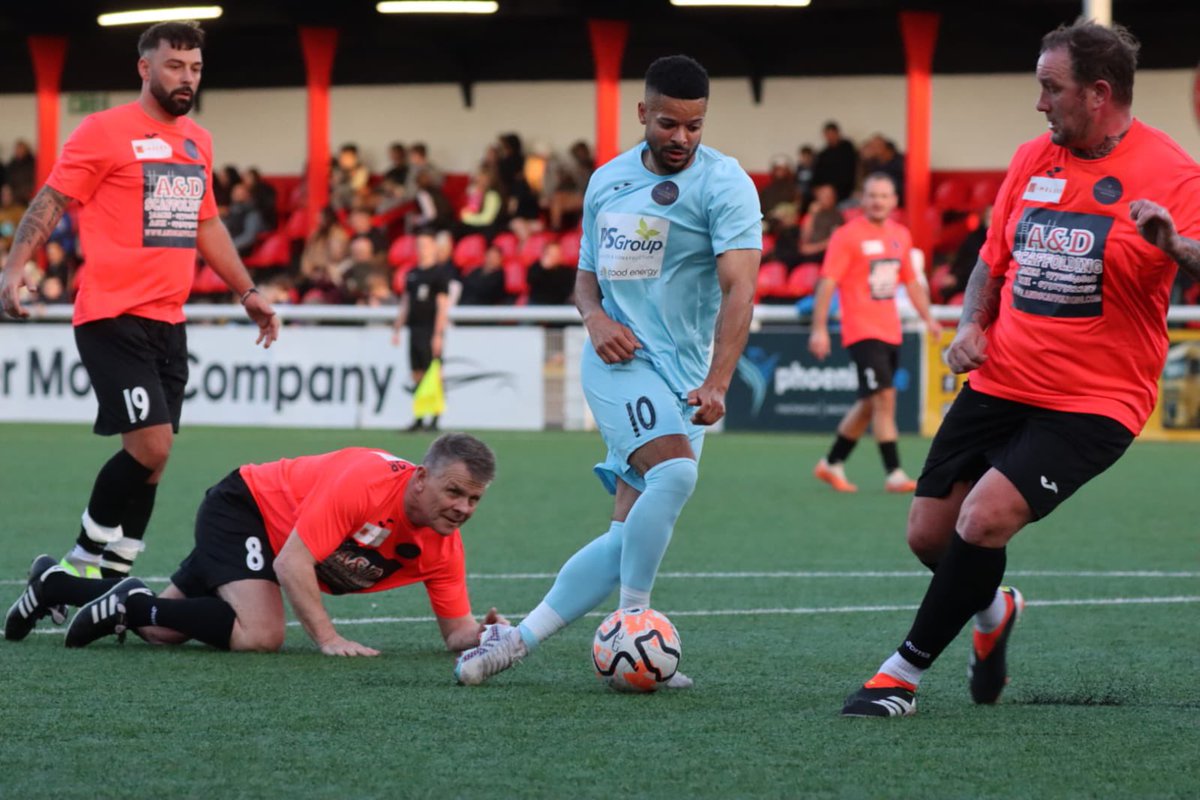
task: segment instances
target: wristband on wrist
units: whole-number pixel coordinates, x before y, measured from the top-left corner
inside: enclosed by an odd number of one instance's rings
[[[251,294],[260,294],[257,288],[252,286],[243,293],[240,298],[240,302],[243,306],[246,301]]]

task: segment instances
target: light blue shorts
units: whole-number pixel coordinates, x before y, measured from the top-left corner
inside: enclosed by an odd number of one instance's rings
[[[615,495],[618,478],[639,491],[645,491],[644,478],[627,463],[632,453],[648,442],[666,435],[683,435],[689,439],[696,458],[700,458],[706,427],[690,422],[695,409],[687,405],[686,399],[673,391],[650,362],[642,357],[618,364],[604,364],[589,342],[584,345],[581,373],[581,382],[587,401],[608,449],[606,460],[596,465],[593,470],[609,492]]]

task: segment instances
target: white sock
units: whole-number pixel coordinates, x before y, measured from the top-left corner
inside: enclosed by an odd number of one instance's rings
[[[907,682],[915,686],[919,684],[925,670],[914,666],[896,651],[881,665],[878,671]]]
[[[85,564],[89,564],[99,567],[101,560],[101,555],[92,553],[86,550],[81,545],[76,544],[72,550],[67,556],[68,561]]]
[[[544,640],[565,627],[566,623],[560,615],[543,600],[519,625],[518,629],[527,647],[531,650]]]
[[[988,607],[978,612],[974,617],[976,629],[983,633],[989,633],[995,630],[1006,620],[1007,602],[1003,592],[997,589],[992,602]]]
[[[646,609],[650,608],[650,591],[641,591],[622,585],[620,588],[620,593],[619,608],[624,609],[637,608]]]

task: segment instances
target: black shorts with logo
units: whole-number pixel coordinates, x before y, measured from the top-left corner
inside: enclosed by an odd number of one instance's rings
[[[113,318],[96,320],[75,327],[74,334],[81,360],[89,375],[98,404],[94,433],[107,436],[169,422],[178,433],[188,373],[188,356],[185,324],[175,324],[133,316],[124,315]]]
[[[424,371],[428,369],[433,359],[432,341],[434,333],[434,326],[414,326],[409,328],[409,359],[411,371]]]
[[[195,527],[195,547],[183,561],[171,580],[187,597],[211,596],[219,586],[239,580],[258,579],[279,583],[273,570],[274,555],[261,513],[248,487],[237,469],[208,490],[197,512]]]
[[[963,387],[934,438],[915,492],[917,497],[946,497],[955,482],[978,480],[990,468],[995,468],[1012,482],[1032,509],[1035,520],[1046,516],[1081,487],[1115,463],[1132,443],[1135,435],[1117,421],[1101,415],[1056,411],[1000,398],[971,389],[969,383]]]
[[[847,348],[857,368],[858,380],[858,397],[867,398],[884,389],[891,388],[894,384],[894,376],[898,368],[899,346],[874,339],[859,340]]]

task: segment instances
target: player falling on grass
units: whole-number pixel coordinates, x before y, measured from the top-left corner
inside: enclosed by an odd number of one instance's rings
[[[703,67],[687,56],[670,56],[650,64],[638,112],[646,140],[593,173],[586,192],[580,262],[574,295],[590,339],[582,359],[582,385],[608,450],[606,460],[594,469],[607,490],[616,496],[610,529],[569,558],[546,597],[518,627],[490,625],[477,648],[462,654],[454,671],[460,683],[477,684],[521,659],[545,639],[594,608],[619,586],[621,608],[649,607],[652,586],[678,517],[694,488],[705,429],[723,417],[726,391],[747,337],[761,252],[761,211],[752,182],[736,161],[700,144],[707,109],[708,77]],[[675,685],[691,684],[685,676],[676,676]]]
[[[66,646],[79,647],[130,628],[153,644],[180,644],[192,638],[225,650],[273,652],[283,647],[285,630],[284,595],[310,638],[326,655],[373,656],[379,651],[340,636],[321,601],[321,593],[340,594],[380,591],[423,582],[447,648],[458,652],[477,643],[483,628],[471,614],[460,529],[471,517],[495,473],[494,455],[484,443],[467,434],[447,434],[434,441],[419,466],[379,450],[356,448],[238,468],[206,493],[197,513],[194,548],[161,594],[155,596],[139,578],[88,579],[72,576],[49,556],[39,556],[31,566],[28,585],[6,615],[5,638],[14,642],[25,638],[54,605],[81,605],[66,631]],[[507,622],[492,609],[484,619],[487,624]]]
[[[838,289],[841,299],[842,341],[855,363],[858,377],[858,398],[839,423],[835,441],[827,456],[818,462],[813,474],[840,492],[853,492],[858,489],[846,479],[843,465],[860,438],[871,428],[879,448],[884,466],[886,492],[910,493],[916,484],[902,469],[897,445],[896,390],[893,380],[897,369],[902,332],[895,302],[896,287],[902,283],[931,335],[940,335],[940,325],[930,316],[928,296],[913,269],[911,233],[889,217],[899,202],[893,177],[877,171],[864,179],[861,217],[837,229],[829,243],[817,287],[809,349],[819,361],[830,354],[830,339],[827,324],[833,293]]]
[[[1044,517],[1123,454],[1152,411],[1168,345],[1165,317],[1176,266],[1200,279],[1200,168],[1173,140],[1131,116],[1132,92],[1138,45],[1127,30],[1081,20],[1044,36],[1036,73],[1041,90],[1036,108],[1047,116],[1050,131],[1018,149],[995,202],[993,224],[967,288],[962,317],[946,359],[955,373],[973,372],[934,438],[909,514],[908,543],[934,574],[909,633],[872,679],[847,699],[842,714],[853,716],[900,716],[915,713],[917,688],[925,672],[974,615],[975,621],[969,671],[970,693],[976,703],[995,703],[1007,682],[1006,648],[1024,602],[1018,590],[1000,585],[1005,571],[1005,545],[1027,524]]]
[[[143,87],[136,101],[88,116],[68,140],[50,176],[19,224],[11,251],[0,276],[0,302],[9,316],[28,317],[19,300],[25,265],[37,253],[70,202],[81,202],[81,238],[86,257],[73,317],[77,347],[100,406],[93,431],[103,436],[121,434],[122,448],[98,471],[75,547],[63,560],[64,566],[84,576],[125,576],[140,552],[159,483],[178,429],[189,366],[183,308],[194,278],[197,250],[240,298],[247,314],[259,327],[258,341],[266,348],[277,338],[280,323],[270,304],[258,295],[219,216],[212,192],[212,146],[210,134],[186,116],[193,105],[201,76],[204,33],[195,22],[168,22],[150,27],[140,38],[138,68]]]

